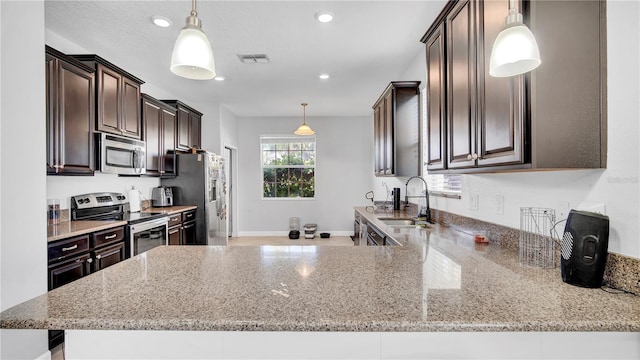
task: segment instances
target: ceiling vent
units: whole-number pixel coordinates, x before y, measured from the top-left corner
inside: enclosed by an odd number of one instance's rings
[[[256,63],[269,63],[270,61],[267,55],[265,54],[237,54],[238,57],[242,63],[247,63],[251,64]]]

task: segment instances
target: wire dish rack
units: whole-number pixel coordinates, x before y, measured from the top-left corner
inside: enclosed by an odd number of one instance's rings
[[[520,264],[525,265],[547,268],[554,268],[556,265],[556,242],[553,236],[553,233],[556,223],[555,209],[545,208],[524,207],[520,209],[520,225],[519,248],[519,254]]]

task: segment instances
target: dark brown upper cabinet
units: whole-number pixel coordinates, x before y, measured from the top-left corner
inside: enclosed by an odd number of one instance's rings
[[[161,100],[164,102],[176,108],[177,114],[176,139],[176,150],[187,151],[191,148],[201,148],[201,119],[203,114],[178,100]]]
[[[412,176],[420,174],[420,120],[419,89],[420,81],[397,81],[389,84],[373,106],[374,112],[374,175],[379,176]]]
[[[96,117],[96,130],[142,140],[142,125],[140,107],[140,87],[143,81],[97,55],[73,55],[73,57],[95,69],[96,73],[96,102],[97,106]]]
[[[95,109],[94,102],[94,73],[93,69],[77,61],[46,45],[45,49],[46,61],[46,107],[47,147],[47,175],[94,175],[93,142],[92,133]]]
[[[426,93],[426,119],[425,123],[426,127],[427,147],[424,155],[425,159],[425,164],[428,170],[440,170],[446,168],[446,112],[445,73],[444,24],[440,24],[426,42],[427,80],[425,89]]]
[[[534,169],[596,168],[606,166],[606,103],[604,84],[606,84],[604,31],[605,27],[605,5],[602,1],[540,2],[516,1],[517,5],[537,39],[542,59],[542,65],[528,74],[505,78],[490,77],[489,70],[491,48],[504,23],[509,7],[508,0],[493,1],[467,0],[449,2],[421,40],[426,45],[427,73],[427,125],[425,163],[429,171],[458,173],[471,172],[487,172]],[[571,23],[570,27],[564,20],[565,16]]]
[[[141,94],[142,116],[144,128],[144,139],[146,143],[146,175],[157,176],[175,176],[175,168],[174,163],[175,159],[176,125],[176,109],[146,94]]]

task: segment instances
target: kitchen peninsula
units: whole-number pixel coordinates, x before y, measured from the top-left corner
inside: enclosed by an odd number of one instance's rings
[[[543,352],[530,358],[543,358],[564,343],[581,343],[592,338],[624,348],[617,358],[629,358],[629,346],[638,355],[640,340],[640,297],[572,286],[561,282],[558,269],[544,269],[520,266],[516,252],[495,244],[475,244],[471,235],[440,225],[427,228],[381,228],[403,246],[306,247],[302,246],[229,247],[165,246],[156,248],[9,309],[1,313],[0,324],[3,329],[66,329],[67,359],[86,357],[104,339],[115,335],[122,348],[143,348],[147,338],[149,351],[166,351],[167,343],[183,357],[201,357],[214,351],[223,357],[235,350],[249,358],[253,347],[237,345],[258,339],[263,355],[306,354],[312,350],[331,357],[323,347],[361,349],[358,358],[383,358],[385,354],[419,354],[423,359],[443,351],[443,335],[452,344],[468,345],[507,341],[515,345],[503,348],[505,356]],[[312,347],[299,354],[289,346],[301,337],[308,340]],[[208,339],[194,348],[184,344],[176,338]],[[278,334],[284,335],[285,348],[276,349]],[[553,358],[572,358],[567,351],[553,354]],[[460,354],[460,345],[446,349],[448,354]],[[357,208],[364,216],[375,217],[364,208]],[[230,338],[241,342],[233,347]]]

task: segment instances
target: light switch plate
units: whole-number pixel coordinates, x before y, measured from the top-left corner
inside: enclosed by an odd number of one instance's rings
[[[469,205],[469,209],[472,210],[478,210],[479,206],[479,194],[475,193],[471,193],[473,194],[470,194]]]
[[[504,213],[504,196],[502,195],[496,195],[495,200],[495,213],[499,215],[503,215]]]

